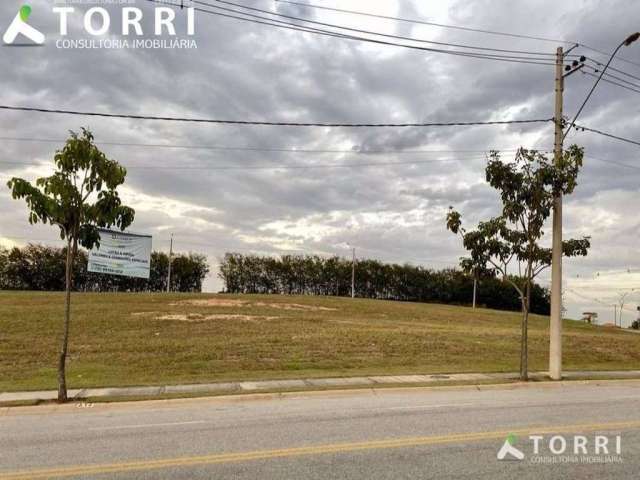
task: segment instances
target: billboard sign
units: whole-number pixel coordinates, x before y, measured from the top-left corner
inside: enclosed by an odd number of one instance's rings
[[[150,271],[150,259],[152,247],[152,236],[118,232],[99,228],[100,240],[100,247],[95,247],[89,251],[88,266],[89,272],[117,275],[149,279]]]

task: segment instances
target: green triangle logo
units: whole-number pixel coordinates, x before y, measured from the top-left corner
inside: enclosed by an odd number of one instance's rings
[[[28,5],[24,4],[20,9],[20,17],[22,21],[26,23],[30,16],[32,11],[32,8]]]

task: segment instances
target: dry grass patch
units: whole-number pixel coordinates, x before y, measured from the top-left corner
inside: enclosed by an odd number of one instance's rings
[[[284,310],[301,311],[317,312],[324,311],[336,311],[339,309],[335,308],[327,307],[315,305],[308,305],[293,303],[273,303],[258,302],[251,304],[254,306],[263,307],[267,307]]]
[[[186,306],[209,307],[233,307],[246,306],[248,302],[239,300],[228,299],[220,298],[209,298],[205,299],[196,299],[184,300],[179,302],[169,303],[169,306],[181,306],[188,305]]]
[[[156,317],[157,320],[184,321],[182,322],[200,322],[218,320],[230,320],[251,321],[272,320],[277,319],[280,317],[274,316],[242,315],[243,314],[216,314],[204,315],[197,313],[190,313],[188,314],[169,314]]]
[[[264,301],[252,302],[223,298],[210,298],[206,299],[194,299],[186,300],[168,304],[171,306],[184,306],[207,307],[265,307],[283,310],[300,311],[336,311],[336,308],[317,305],[301,304],[297,303],[275,302],[262,302]]]
[[[467,372],[517,371],[519,358],[520,313],[440,305],[329,297],[243,295],[112,293],[73,293],[68,381],[70,388],[109,386],[175,384],[219,381],[418,373],[425,374]],[[57,351],[64,314],[64,293],[0,292],[0,391],[55,388]],[[635,369],[640,365],[640,336],[606,328],[565,321],[564,351],[566,368],[576,370]],[[548,317],[533,315],[530,322],[530,370],[545,370],[548,362]]]

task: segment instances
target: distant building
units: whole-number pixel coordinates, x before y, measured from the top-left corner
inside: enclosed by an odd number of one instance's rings
[[[598,313],[594,312],[583,312],[582,322],[583,321],[591,324],[595,323],[598,317]]]

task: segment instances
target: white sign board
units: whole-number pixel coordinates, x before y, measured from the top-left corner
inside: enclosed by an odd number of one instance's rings
[[[152,237],[100,229],[100,247],[89,250],[88,267],[89,272],[135,277],[148,279],[150,274],[150,259],[152,247]]]

